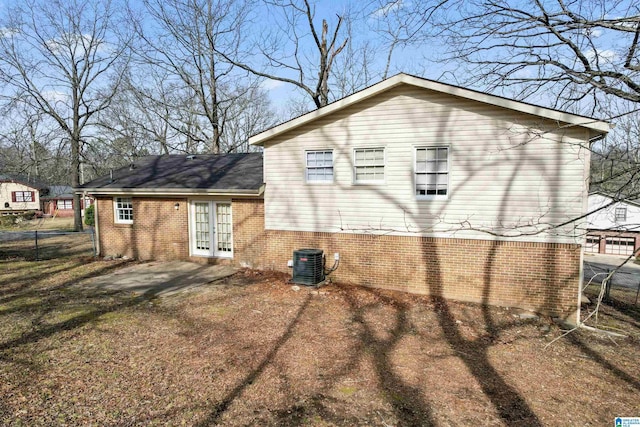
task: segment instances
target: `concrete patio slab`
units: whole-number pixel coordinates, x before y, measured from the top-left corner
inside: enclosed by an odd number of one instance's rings
[[[90,279],[86,284],[107,289],[127,291],[154,296],[168,295],[193,289],[231,275],[237,272],[236,268],[226,265],[204,265],[188,262],[177,261],[167,262],[159,262],[155,261],[134,265],[120,269],[116,272]]]

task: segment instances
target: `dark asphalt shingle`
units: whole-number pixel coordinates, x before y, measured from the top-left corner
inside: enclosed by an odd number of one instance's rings
[[[188,189],[235,190],[259,190],[263,183],[263,168],[262,153],[234,153],[217,155],[206,154],[198,155],[172,155],[148,156],[138,159],[133,165],[114,170],[112,174],[113,180],[109,174],[84,184],[78,189],[174,189],[181,190]]]

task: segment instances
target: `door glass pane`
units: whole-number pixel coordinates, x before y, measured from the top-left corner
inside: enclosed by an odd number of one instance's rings
[[[231,211],[231,205],[227,203],[218,203],[216,206],[216,225],[217,247],[218,252],[232,252],[232,234]]]
[[[210,230],[209,203],[195,203],[195,242],[197,250],[210,250]]]

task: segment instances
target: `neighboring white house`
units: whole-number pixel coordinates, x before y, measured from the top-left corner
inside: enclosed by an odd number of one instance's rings
[[[619,255],[630,255],[640,248],[640,204],[632,201],[616,202],[614,198],[602,193],[591,193],[588,198],[589,212],[594,212],[587,217],[587,235],[585,252]]]
[[[249,143],[264,147],[266,258],[280,269],[295,248],[320,248],[329,254],[340,253],[341,266],[334,274],[337,280],[492,304],[514,305],[539,311],[556,312],[577,308],[583,235],[572,223],[562,228],[552,227],[586,214],[590,155],[588,144],[608,133],[609,123],[411,76],[402,73],[331,104],[251,137]]]
[[[13,177],[5,175],[0,175],[0,214],[6,214],[23,212],[28,211],[36,211],[40,209],[40,195],[41,185],[31,182],[25,179]]]

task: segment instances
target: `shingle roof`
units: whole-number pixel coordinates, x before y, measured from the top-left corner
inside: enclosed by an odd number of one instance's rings
[[[76,190],[84,190],[89,192],[106,193],[110,191],[128,192],[143,191],[151,191],[157,193],[196,192],[204,190],[226,192],[243,192],[258,193],[263,184],[263,168],[262,153],[237,153],[216,155],[172,155],[148,156],[138,159],[132,165],[115,170],[111,174],[98,178],[81,186]]]
[[[27,185],[34,188],[41,190],[46,189],[47,185],[39,181],[27,176],[19,175],[0,174],[0,182],[15,182]]]

